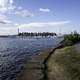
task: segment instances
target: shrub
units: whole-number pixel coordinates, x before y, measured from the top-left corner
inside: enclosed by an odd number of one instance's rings
[[[72,34],[64,35],[64,45],[67,45],[65,46],[70,45],[71,45],[79,42],[80,40],[80,33],[79,35],[76,31],[74,32],[70,33]]]

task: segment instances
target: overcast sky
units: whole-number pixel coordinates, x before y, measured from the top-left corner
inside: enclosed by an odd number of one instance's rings
[[[79,33],[80,31],[80,0],[0,0],[0,35],[5,34],[17,34],[17,29],[19,28],[21,32],[55,32],[60,33],[58,32],[64,33],[68,33],[72,31],[77,30]]]

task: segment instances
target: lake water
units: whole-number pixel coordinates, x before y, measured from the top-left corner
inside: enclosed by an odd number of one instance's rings
[[[32,56],[38,55],[39,53],[47,50],[48,49],[53,47],[59,43],[62,39],[63,38],[59,38],[55,37],[56,38],[37,38],[39,39],[33,38],[23,38],[25,39],[19,38],[0,38],[0,80],[17,80],[15,79],[17,74],[23,69],[23,65],[26,64],[24,63],[30,60]]]

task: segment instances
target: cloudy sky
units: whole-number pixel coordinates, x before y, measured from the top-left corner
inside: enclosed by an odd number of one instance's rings
[[[80,0],[0,0],[0,35],[5,34],[17,34],[17,29],[19,28],[21,32],[47,32],[68,33],[72,31],[77,30],[79,33],[80,31]]]

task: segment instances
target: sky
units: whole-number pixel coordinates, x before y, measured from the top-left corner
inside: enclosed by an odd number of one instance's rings
[[[76,30],[78,32],[80,32],[80,0],[0,0],[0,35],[4,35],[17,34],[18,32],[18,27],[20,31],[21,32],[48,32],[65,33],[69,33]]]

